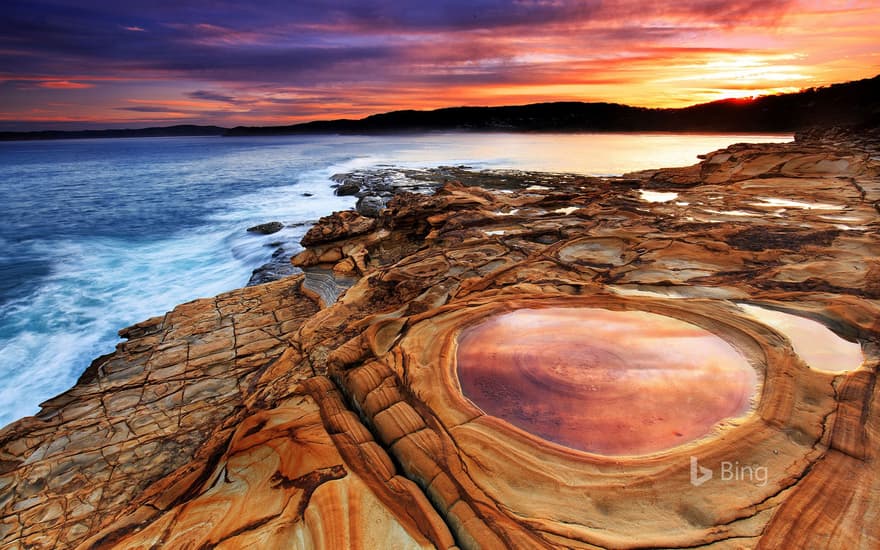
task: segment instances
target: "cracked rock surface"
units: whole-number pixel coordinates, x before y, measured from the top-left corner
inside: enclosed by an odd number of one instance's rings
[[[372,219],[348,211],[323,218],[302,241],[306,249],[293,260],[304,274],[182,305],[170,313],[125,329],[117,352],[97,359],[74,388],[44,404],[42,412],[0,431],[0,546],[7,548],[697,548],[880,548],[880,390],[875,382],[880,354],[880,152],[878,136],[815,131],[790,144],[736,145],[709,154],[696,166],[634,173],[618,178],[458,170],[434,195],[400,192]],[[685,323],[725,340],[754,369],[755,397],[746,414],[719,421],[707,435],[644,454],[602,454],[569,448],[487,413],[463,395],[458,375],[459,342],[469,330],[516,311],[553,308],[643,312]],[[569,392],[583,389],[563,355],[584,366],[632,361],[635,346],[579,350],[548,337],[546,351]],[[798,355],[806,339],[781,314],[822,325],[809,340],[836,339],[860,347],[862,363],[835,369]],[[604,394],[605,416],[624,415],[632,394]],[[514,412],[533,413],[537,403],[489,388]],[[697,464],[715,475],[695,485],[690,472]],[[590,377],[589,392],[614,372]],[[496,357],[488,340],[477,357]],[[640,391],[635,399],[652,400],[651,391]],[[688,399],[679,387],[674,402]],[[528,361],[542,361],[540,348]]]

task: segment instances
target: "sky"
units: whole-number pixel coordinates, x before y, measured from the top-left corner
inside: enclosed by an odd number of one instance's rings
[[[757,0],[261,0],[253,2],[234,0],[0,0],[0,130],[21,130],[138,127],[176,124],[265,125],[362,116],[399,109],[427,109],[464,105],[508,105],[552,101],[607,101],[647,107],[678,107],[720,99],[776,93],[870,77],[880,73],[880,0]]]

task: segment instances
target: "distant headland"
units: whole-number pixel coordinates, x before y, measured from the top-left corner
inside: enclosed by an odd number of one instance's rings
[[[231,128],[216,126],[182,125],[136,129],[119,129],[62,131],[0,132],[0,140],[25,140],[197,136],[262,136],[300,134],[345,133],[367,134],[414,131],[485,131],[552,132],[668,131],[673,132],[791,132],[815,127],[842,126],[877,126],[880,121],[880,75],[872,78],[804,90],[799,92],[746,99],[728,99],[682,108],[643,108],[611,103],[557,102],[495,107],[453,107],[427,111],[405,110],[372,115],[361,119],[340,119],[279,126],[242,126]]]

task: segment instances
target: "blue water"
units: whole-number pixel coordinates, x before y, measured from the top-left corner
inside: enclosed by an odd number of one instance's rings
[[[376,137],[155,138],[0,143],[0,425],[39,411],[38,403],[69,388],[94,357],[114,350],[119,329],[169,310],[177,304],[244,286],[253,269],[270,260],[274,241],[298,242],[312,221],[329,212],[353,207],[354,198],[333,196],[329,178],[333,173],[382,165],[427,167],[445,164],[574,172],[605,175],[655,167],[692,164],[700,154],[740,141],[786,141],[788,136],[678,135],[663,134],[578,134],[556,135],[504,134],[432,134]],[[275,220],[291,225],[271,236],[246,233],[247,226]]]

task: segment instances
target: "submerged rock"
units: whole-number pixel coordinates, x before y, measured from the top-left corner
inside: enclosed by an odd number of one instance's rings
[[[360,182],[346,174],[334,174],[330,179],[336,183],[334,194],[338,196],[352,196],[357,194],[361,189]]]
[[[265,223],[256,225],[248,228],[247,231],[249,232],[262,234],[267,235],[275,233],[283,229],[284,225],[282,222],[275,221]]]
[[[293,259],[304,275],[185,304],[166,315],[128,328],[116,352],[98,359],[73,389],[47,402],[39,416],[20,420],[0,432],[0,546],[9,547],[141,548],[145,547],[486,548],[706,547],[719,548],[875,548],[880,537],[880,384],[874,383],[880,358],[880,166],[877,142],[835,134],[833,143],[818,136],[791,144],[737,145],[711,153],[695,168],[641,172],[622,179],[524,173],[506,174],[447,170],[456,177],[432,194],[398,193],[376,219],[345,211],[323,218],[303,239],[304,250]],[[864,363],[833,372],[800,355],[800,334],[767,320],[742,303],[803,316],[862,348]],[[611,320],[584,333],[578,316],[600,311],[632,317],[638,338],[616,334]],[[488,378],[467,379],[467,364],[494,371]],[[639,189],[678,194],[653,203]],[[721,350],[730,350],[740,359],[724,363]]]
[[[254,270],[246,286],[253,286],[275,281],[298,273],[301,271],[292,265],[290,260],[292,255],[283,247],[283,243],[276,243],[277,248],[273,253],[270,261]]]

